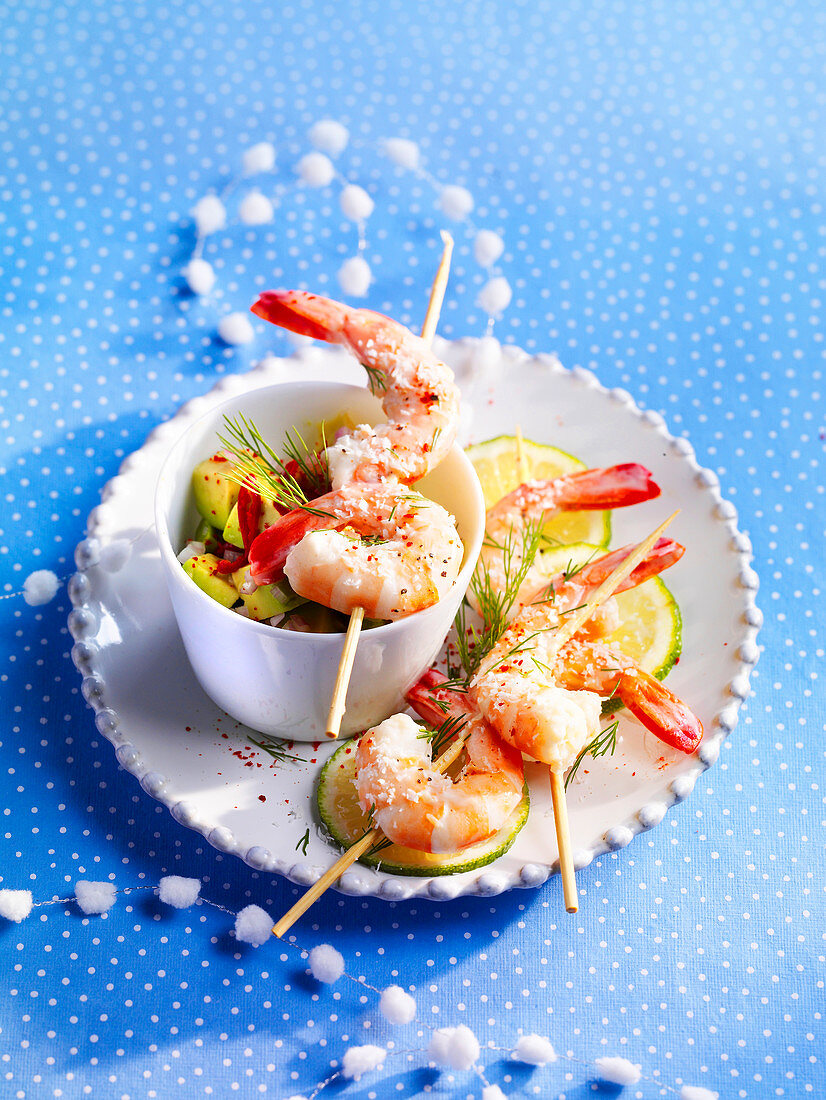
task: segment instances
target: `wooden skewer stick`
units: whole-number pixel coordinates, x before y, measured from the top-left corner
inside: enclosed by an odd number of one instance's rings
[[[381,829],[373,828],[344,852],[334,864],[291,908],[274,926],[273,934],[280,938],[343,873],[382,836]],[[593,614],[601,603],[607,599],[651,549],[657,539],[678,513],[675,512],[638,546],[636,550],[608,576],[585,607],[575,615],[579,626]],[[457,737],[434,762],[434,769],[441,773],[447,770],[462,751],[467,734],[461,730]],[[562,792],[564,806],[564,785]],[[554,781],[552,772],[552,791]]]
[[[355,606],[351,614],[339,663],[326,726],[326,736],[331,739],[337,739],[346,706],[346,696],[364,616],[364,608]],[[437,326],[448,280],[453,247],[453,237],[443,230],[441,235],[444,246],[441,258],[433,283],[420,337],[429,344],[432,340]]]

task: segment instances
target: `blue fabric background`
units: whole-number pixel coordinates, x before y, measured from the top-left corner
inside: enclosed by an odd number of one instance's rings
[[[512,1096],[590,1096],[594,1057],[618,1053],[642,1064],[644,1079],[627,1096],[671,1096],[684,1080],[735,1098],[824,1096],[824,1047],[823,348],[826,11],[815,2],[535,2],[290,4],[31,0],[0,5],[0,435],[2,676],[0,886],[31,889],[39,902],[71,896],[77,877],[152,887],[165,872],[202,876],[204,895],[234,911],[253,900],[277,915],[299,892],[210,849],[120,771],[82,699],[70,655],[65,587],[50,606],[29,608],[17,594],[30,571],[47,567],[66,577],[88,513],[123,458],[183,402],[286,342],[271,330],[241,350],[216,339],[217,320],[266,285],[297,284],[336,293],[335,270],[357,245],[333,193],[298,188],[293,171],[314,121],[337,117],[352,133],[338,168],[376,198],[366,254],[376,275],[367,303],[413,323],[420,319],[444,224],[428,185],[394,168],[379,152],[380,139],[401,134],[419,142],[432,176],[474,192],[474,224],[503,232],[514,299],[495,331],[498,338],[593,369],[606,386],[621,386],[692,441],[701,464],[715,468],[754,545],[765,623],[751,697],[719,762],[657,829],[581,872],[582,911],[566,918],[558,882],[492,899],[391,905],[328,895],[294,931],[300,946],[335,942],[353,973],[379,989],[393,981],[415,989],[422,1021],[469,1024],[480,1037],[488,1077]],[[319,988],[289,947],[237,948],[230,916],[205,906],[178,913],[160,905],[149,890],[122,897],[106,918],[82,918],[73,904],[38,907],[24,924],[0,926],[0,1094],[7,1097],[309,1095],[351,1043],[394,1041],[405,1054],[346,1090],[347,1096],[480,1096],[479,1077],[425,1069],[426,1028],[389,1029],[371,992],[346,981]],[[219,272],[219,293],[204,302],[185,293],[180,273],[193,247],[192,205],[238,172],[244,148],[266,138],[278,147],[280,209],[272,228],[231,228],[210,239],[206,254]],[[440,332],[449,337],[484,332],[470,227],[456,226],[457,254]],[[533,1073],[506,1060],[520,1029],[545,1033],[568,1058]]]

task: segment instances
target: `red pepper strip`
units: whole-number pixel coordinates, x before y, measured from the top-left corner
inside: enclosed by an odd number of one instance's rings
[[[259,494],[244,486],[240,486],[238,501],[238,514],[239,524],[246,558],[253,541],[257,537],[262,508],[262,500]]]

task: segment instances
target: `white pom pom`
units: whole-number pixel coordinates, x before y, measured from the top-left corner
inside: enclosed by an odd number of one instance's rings
[[[391,985],[382,992],[379,1004],[380,1013],[392,1024],[401,1025],[409,1023],[415,1018],[417,1011],[417,1004],[413,997],[397,985]]]
[[[601,1079],[611,1083],[623,1086],[636,1084],[640,1080],[641,1074],[641,1067],[632,1063],[628,1060],[620,1057],[609,1057],[596,1058],[596,1065]]]
[[[391,161],[403,168],[414,170],[418,168],[420,161],[420,150],[416,143],[407,139],[399,138],[386,139],[384,146],[384,151]]]
[[[340,207],[345,216],[353,221],[360,222],[369,218],[374,209],[374,202],[366,191],[357,184],[349,184],[342,191],[340,198]]]
[[[321,152],[314,152],[305,155],[298,163],[296,170],[301,179],[307,184],[314,187],[323,187],[331,183],[335,176],[335,169],[331,160]]]
[[[200,296],[208,294],[215,284],[216,274],[211,264],[206,260],[199,258],[193,258],[185,268],[183,274],[189,288],[193,293]]]
[[[679,1095],[680,1100],[717,1100],[718,1094],[704,1087],[699,1086],[683,1085]]]
[[[471,368],[473,373],[477,373],[484,378],[490,378],[501,368],[503,363],[502,348],[498,340],[492,336],[485,336],[479,340],[473,349],[471,357]]]
[[[269,198],[259,191],[253,190],[246,196],[239,205],[239,217],[243,224],[253,226],[266,224],[272,221],[274,213],[273,204]]]
[[[257,946],[267,942],[272,933],[273,921],[267,912],[257,905],[249,905],[238,913],[235,922],[235,934],[237,940]]]
[[[98,882],[78,880],[74,887],[77,904],[85,915],[95,915],[107,912],[114,905],[116,898],[116,885],[111,882]]]
[[[477,234],[474,241],[474,257],[481,266],[488,267],[495,263],[503,253],[505,245],[502,237],[490,230],[482,229]]]
[[[35,571],[28,576],[24,582],[23,589],[23,597],[26,603],[31,606],[39,606],[50,602],[55,596],[59,586],[59,579],[53,571],[44,569]]]
[[[509,282],[503,277],[495,277],[487,282],[482,288],[477,299],[478,304],[488,315],[493,316],[501,314],[508,306],[512,299],[512,292]]]
[[[198,201],[192,212],[199,234],[207,235],[223,229],[226,224],[226,209],[217,195],[207,195]]]
[[[343,151],[349,140],[349,132],[346,127],[336,120],[326,119],[313,124],[309,132],[309,139],[312,145],[323,152],[335,156]]]
[[[187,908],[193,905],[199,897],[201,883],[199,879],[172,875],[160,878],[158,894],[160,901],[173,907],[179,909]]]
[[[491,1084],[482,1088],[481,1100],[507,1100],[507,1096],[497,1084]]]
[[[242,162],[243,171],[245,175],[250,175],[270,171],[274,168],[276,159],[276,150],[272,143],[264,141],[252,146],[244,152]]]
[[[312,949],[309,954],[309,966],[311,974],[319,981],[329,984],[336,982],[342,975],[344,971],[344,960],[342,954],[329,944],[321,944]]]
[[[472,1031],[465,1025],[456,1026],[437,1029],[433,1034],[427,1051],[436,1063],[447,1065],[457,1070],[465,1070],[471,1068],[478,1059],[480,1052],[479,1043]]]
[[[132,552],[132,546],[129,540],[123,539],[116,539],[103,546],[100,552],[100,565],[103,570],[110,573],[115,573],[121,570],[130,559]]]
[[[439,199],[439,205],[442,211],[449,217],[458,220],[465,218],[473,209],[474,201],[470,192],[465,188],[455,185],[448,185],[442,189]]]
[[[536,1034],[520,1036],[513,1054],[513,1059],[534,1066],[542,1066],[556,1061],[557,1056],[552,1045],[549,1040]]]
[[[342,1064],[342,1073],[345,1078],[359,1080],[363,1074],[381,1068],[388,1052],[385,1048],[368,1044],[349,1048],[344,1054]]]
[[[254,328],[245,313],[236,312],[223,317],[218,324],[218,335],[229,345],[241,345],[249,343],[254,339]]]
[[[288,1100],[307,1100],[307,1098],[303,1096],[296,1094],[295,1094],[288,1098]]]
[[[372,275],[370,267],[366,261],[360,256],[355,256],[345,262],[338,271],[338,281],[343,292],[352,297],[362,297],[366,295],[370,285]]]
[[[18,890],[3,888],[0,891],[0,916],[15,923],[19,923],[29,916],[33,906],[32,894],[30,890]]]

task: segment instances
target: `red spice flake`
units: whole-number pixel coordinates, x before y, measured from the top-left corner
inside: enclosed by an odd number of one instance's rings
[[[187,732],[191,732],[191,727],[187,726],[185,728],[186,733]]]
[[[262,794],[258,796],[258,800],[263,803],[264,802],[266,802],[266,796]]]

